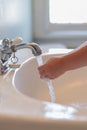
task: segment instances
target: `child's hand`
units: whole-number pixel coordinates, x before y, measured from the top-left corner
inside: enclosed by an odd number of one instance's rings
[[[44,64],[39,67],[38,68],[38,69],[40,73],[40,78],[47,78],[52,79],[56,78],[61,75],[65,72],[64,68],[63,59],[62,57],[54,57],[49,60]]]
[[[60,76],[67,71],[75,69],[82,67],[87,66],[87,41],[85,42],[77,48],[73,50],[73,51],[65,55],[60,57],[56,57],[52,58],[49,60],[43,65],[39,67],[38,66],[39,73],[40,71],[40,76],[41,78],[45,78],[54,79]]]

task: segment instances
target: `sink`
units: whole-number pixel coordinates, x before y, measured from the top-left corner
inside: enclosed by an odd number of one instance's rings
[[[78,104],[82,105],[82,104],[87,102],[87,67],[83,67],[83,68],[78,69],[67,72],[63,75],[58,78],[57,78],[54,80],[52,82],[54,89],[54,91],[56,99],[55,103],[57,103],[67,105],[71,105],[77,107],[78,107]],[[22,94],[26,96],[34,99],[37,100],[50,102],[50,97],[48,87],[45,81],[41,80],[39,76],[39,74],[37,68],[38,66],[37,61],[35,57],[32,57],[24,62],[19,69],[15,72],[13,80],[13,83],[16,89]],[[44,62],[50,58],[50,57],[54,56],[58,56],[58,54],[51,54],[47,53],[49,54],[43,54],[42,56],[43,62]],[[60,53],[59,55],[61,55]]]
[[[43,129],[58,130],[58,129],[65,130],[74,130],[72,129],[79,130],[87,130],[87,67],[85,67],[67,72],[63,75],[56,79],[52,81],[53,86],[56,99],[55,103],[51,102],[51,100],[48,87],[46,82],[40,79],[39,73],[37,69],[38,65],[37,61],[35,57],[31,57],[21,64],[20,68],[15,71],[13,78],[13,87],[16,91],[19,96],[20,94],[21,107],[22,105],[20,112],[24,107],[26,111],[27,112],[23,111],[23,114],[25,114],[25,119],[30,119],[26,121],[30,123],[29,124],[32,124],[32,126],[31,130],[39,129]],[[45,62],[50,58],[54,56],[59,56],[65,54],[63,53],[48,53],[42,55],[43,62]],[[26,128],[30,128],[30,125],[29,126]]]
[[[55,103],[51,102],[48,87],[46,82],[40,79],[39,74],[37,68],[38,66],[37,61],[35,57],[30,57],[32,58],[28,59],[21,64],[20,68],[15,71],[11,71],[5,79],[4,79],[2,74],[0,77],[0,130],[5,130],[9,129],[16,130],[45,130],[76,130],[87,130],[87,86],[87,79],[86,81],[87,73],[87,67],[83,67],[83,68],[71,71],[66,73],[60,77],[52,81],[53,86],[56,98],[56,99]],[[59,50],[57,50],[57,53],[52,52],[45,54],[42,55],[43,62],[44,62],[53,56],[59,56],[63,54],[68,52],[67,48],[65,51]]]

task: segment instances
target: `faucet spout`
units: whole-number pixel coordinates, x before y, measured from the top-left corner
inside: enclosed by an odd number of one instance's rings
[[[33,54],[35,55],[33,56],[37,56],[42,54],[42,50],[41,49],[37,43],[24,43],[20,44],[11,46],[11,50],[14,52],[17,52],[15,51],[25,48],[30,48],[31,49]]]

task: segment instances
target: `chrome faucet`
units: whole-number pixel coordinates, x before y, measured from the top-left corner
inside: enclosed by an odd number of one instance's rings
[[[37,43],[22,43],[22,38],[16,38],[12,40],[10,40],[7,38],[3,40],[1,40],[0,47],[0,74],[3,74],[7,72],[8,70],[8,63],[9,59],[13,58],[12,57],[12,54],[15,54],[16,51],[20,49],[26,48],[30,48],[31,49],[33,54],[35,55],[33,56],[37,56],[42,54],[42,50],[41,49]]]

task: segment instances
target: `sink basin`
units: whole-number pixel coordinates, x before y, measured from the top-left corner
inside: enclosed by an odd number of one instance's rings
[[[39,78],[39,74],[37,68],[38,65],[35,57],[32,57],[24,62],[19,69],[15,70],[15,74],[12,70],[8,75],[7,77],[6,75],[4,80],[3,75],[0,76],[0,130],[5,130],[9,129],[16,130],[87,130],[87,79],[86,81],[87,73],[87,67],[86,67],[72,71],[66,73],[60,77],[52,81],[53,86],[56,98],[56,99],[55,103],[52,103],[50,99],[49,90],[47,84]],[[63,51],[59,50],[58,54],[52,54],[52,52],[47,54],[43,54],[42,59],[43,57],[43,62],[44,62],[53,56],[64,54],[64,53],[59,53],[59,51],[64,52],[64,50]],[[13,79],[13,83],[12,85],[12,81]]]
[[[29,118],[29,123],[33,124],[32,125],[32,130],[39,129],[44,129],[49,130],[47,129],[54,130],[60,130],[58,129],[65,130],[74,130],[72,129],[79,130],[87,130],[87,67],[85,67],[71,71],[67,72],[63,75],[60,77],[53,80],[52,81],[53,86],[56,99],[55,103],[52,103],[47,84],[45,81],[41,80],[37,69],[38,65],[37,61],[35,57],[32,57],[24,62],[19,69],[16,70],[14,75],[13,78],[13,85],[15,90],[17,90],[16,92],[20,95],[21,105],[22,106],[21,109],[25,108],[26,112],[23,111],[24,114],[25,112],[25,117]],[[43,54],[42,56],[43,62],[47,61],[50,57],[63,55],[65,53],[56,54],[58,53],[52,54],[53,53],[49,53],[47,54]],[[30,124],[29,127],[27,128],[30,128]]]
[[[78,69],[67,72],[63,75],[61,77],[57,78],[54,80],[52,82],[54,88],[55,98],[56,96],[56,101],[54,102],[61,104],[68,105],[72,105],[76,107],[78,107],[78,104],[82,105],[83,104],[87,103],[87,67],[83,67],[83,68]],[[37,68],[38,66],[37,61],[35,57],[33,57],[23,63],[20,68],[16,71],[13,79],[13,83],[16,89],[22,94],[32,98],[36,100],[45,101],[51,102],[49,101],[51,101],[47,84],[46,83],[46,82],[40,79],[39,74]],[[54,56],[58,56],[58,54],[45,54],[42,56],[43,62],[44,62],[50,58],[50,57]]]

